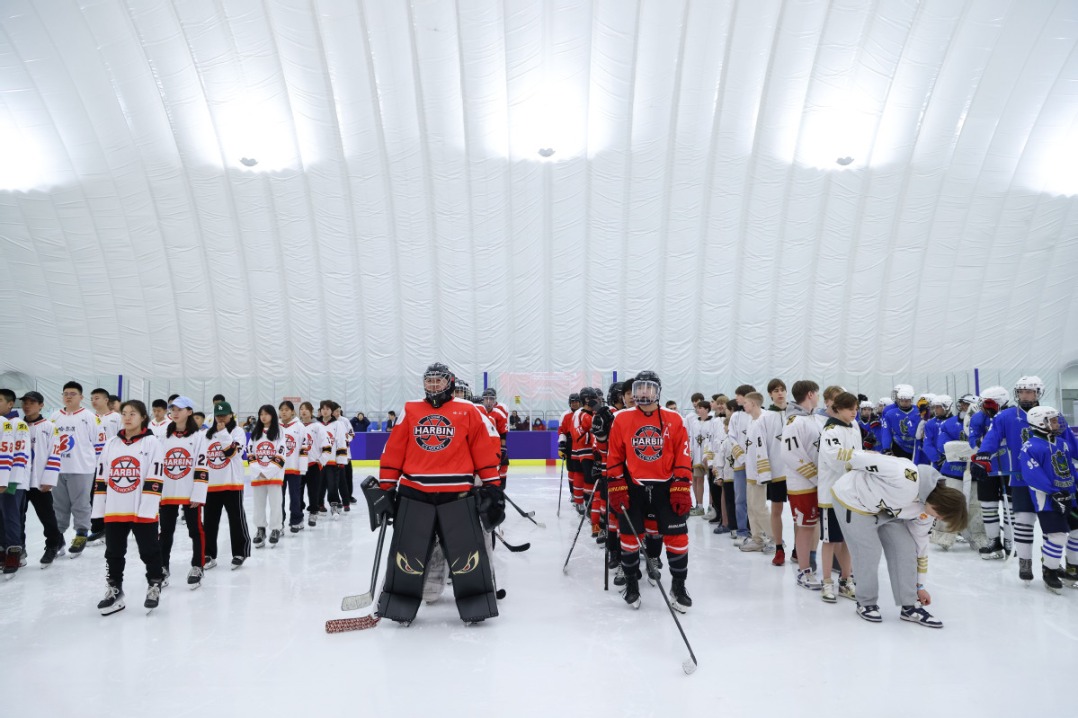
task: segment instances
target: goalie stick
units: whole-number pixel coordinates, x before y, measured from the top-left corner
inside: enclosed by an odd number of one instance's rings
[[[379,571],[385,534],[389,522],[383,517],[377,544],[369,591],[363,594],[343,597],[341,605],[341,611],[352,611],[365,608],[373,603],[373,594],[375,589]]]

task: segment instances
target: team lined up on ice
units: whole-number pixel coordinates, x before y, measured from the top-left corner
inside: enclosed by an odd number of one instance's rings
[[[953,416],[950,396],[924,396],[917,407],[912,386],[896,386],[893,400],[880,400],[881,410],[836,386],[823,392],[825,408],[817,411],[819,386],[802,380],[792,386],[794,403],[787,406],[785,384],[777,379],[769,383],[770,407],[750,384],[739,387],[732,402],[717,394],[709,403],[694,395],[695,412],[685,417],[689,471],[677,465],[669,466],[669,502],[654,500],[655,476],[668,468],[656,459],[654,432],[635,433],[630,443],[644,478],[627,466],[622,446],[615,467],[609,457],[609,428],[635,400],[637,380],[611,387],[604,407],[600,391],[588,387],[570,398],[570,410],[562,419],[560,444],[569,470],[572,499],[581,512],[591,505],[593,537],[608,547],[608,561],[623,572],[614,582],[628,586],[625,598],[635,605],[639,600],[634,540],[617,542],[618,508],[604,513],[604,478],[611,484],[628,474],[631,486],[649,486],[645,504],[654,509],[644,522],[646,554],[656,561],[665,542],[675,586],[684,593],[688,549],[683,520],[670,520],[664,505],[670,502],[676,516],[701,515],[705,474],[712,477],[710,520],[718,525],[714,533],[729,533],[741,551],[774,553],[773,565],[785,564],[781,505],[789,501],[794,520],[798,586],[820,591],[827,603],[841,595],[858,601],[857,614],[869,621],[880,621],[876,575],[881,551],[887,554],[893,592],[904,619],[935,627],[942,625],[923,608],[932,600],[925,587],[929,533],[937,517],[936,532],[945,536],[965,529],[969,518],[966,497],[959,489],[969,456],[991,543],[981,552],[984,558],[1000,557],[998,507],[1003,485],[1012,485],[1021,579],[1031,581],[1032,523],[1036,515],[1045,534],[1043,579],[1048,587],[1057,591],[1063,570],[1058,567],[1064,542],[1067,546],[1070,578],[1078,580],[1078,518],[1075,514],[1074,438],[1055,409],[1036,406],[1044,387],[1037,377],[1023,377],[1014,388],[1017,406],[1009,407],[1006,390],[986,389],[984,401],[965,395]],[[656,408],[650,426],[666,438],[682,417]],[[816,575],[815,548],[822,537],[821,581]],[[831,578],[833,561],[841,567],[837,592]],[[855,589],[853,575],[862,577]]]
[[[320,402],[321,421],[315,420],[313,405],[302,403],[298,422],[292,402],[263,406],[250,438],[237,426],[231,406],[219,394],[215,399],[212,423],[205,429],[195,420],[192,400],[179,395],[153,402],[152,417],[141,400],[122,401],[119,412],[110,411],[105,390],[91,392],[96,413],[82,408],[82,387],[72,380],[63,389],[63,407],[46,419],[41,415],[45,397],[34,391],[22,396],[23,418],[13,412],[14,392],[0,388],[0,409],[5,415],[0,441],[0,483],[7,488],[0,496],[0,533],[4,549],[4,573],[10,578],[25,562],[25,515],[32,503],[45,533],[46,547],[40,562],[45,568],[59,555],[81,556],[86,546],[105,541],[107,593],[97,607],[106,615],[124,608],[123,579],[128,535],[133,534],[146,569],[148,590],[145,607],[155,608],[168,581],[173,535],[181,511],[193,544],[187,585],[198,588],[206,570],[217,566],[217,539],[222,511],[228,515],[232,569],[239,568],[251,554],[252,542],[243,505],[244,453],[249,458],[256,530],[253,547],[276,546],[284,532],[285,490],[288,496],[288,528],[293,535],[304,529],[304,511],[308,511],[307,526],[316,527],[318,517],[348,512],[354,502],[349,444],[353,430],[334,401]],[[76,534],[68,546],[63,534],[73,522]]]

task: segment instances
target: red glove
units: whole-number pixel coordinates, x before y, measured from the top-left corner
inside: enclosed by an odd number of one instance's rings
[[[627,485],[624,478],[610,480],[608,488],[608,502],[609,508],[617,514],[623,513],[628,509],[629,503],[629,498]]]
[[[688,481],[676,480],[671,483],[669,492],[670,496],[670,504],[676,514],[680,516],[688,515],[692,507],[691,486]]]
[[[991,469],[990,455],[986,454],[976,454],[971,459],[969,468],[972,480],[988,480]]]

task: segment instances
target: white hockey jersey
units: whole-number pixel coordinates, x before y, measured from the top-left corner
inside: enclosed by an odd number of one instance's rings
[[[7,470],[0,474],[0,487],[4,488],[11,483],[15,483],[18,490],[26,490],[30,488],[31,473],[30,466],[31,434],[27,423],[21,418],[0,420],[0,465],[6,465]]]
[[[809,494],[817,490],[818,482],[818,451],[820,435],[820,424],[819,417],[809,413],[799,405],[791,404],[787,413],[787,419],[782,431],[782,448],[787,468],[787,494]]]
[[[285,476],[299,476],[306,473],[306,453],[302,447],[307,434],[304,425],[297,420],[289,424],[280,423],[281,430],[284,436],[285,448],[285,465],[284,470]]]
[[[921,584],[928,569],[928,553],[929,535],[934,519],[925,512],[924,503],[928,496],[935,488],[940,475],[932,466],[917,467],[909,459],[855,451],[850,460],[853,469],[841,476],[832,489],[832,495],[836,502],[848,510],[867,515],[886,513],[896,518],[904,520],[917,548],[917,571]]]
[[[354,435],[350,424],[343,416],[334,422],[333,437],[334,435],[334,447],[333,452],[336,464],[340,467],[348,465],[351,461],[349,436]]]
[[[92,504],[92,518],[103,518],[106,523],[121,522],[153,523],[157,521],[160,500],[163,487],[162,472],[162,446],[152,433],[147,430],[130,441],[121,434],[109,440],[100,455],[94,488],[94,498]]]
[[[98,416],[105,442],[117,435],[122,430],[122,418],[118,412],[109,412],[109,413]]]
[[[272,439],[264,433],[256,439],[253,434],[247,445],[247,455],[252,475],[251,486],[276,485],[282,485],[284,480],[286,444],[285,432],[280,429],[277,438]]]
[[[208,486],[208,475],[205,432],[198,431],[193,434],[183,434],[176,432],[160,441],[163,447],[162,474],[164,486],[161,501],[161,505],[174,505],[205,504]]]
[[[754,483],[784,482],[786,478],[785,473],[785,460],[782,449],[782,413],[765,409],[758,418],[752,421],[748,429],[746,446],[748,450],[746,460],[747,479]]]
[[[241,454],[246,442],[246,435],[240,427],[234,427],[230,432],[226,430],[219,430],[214,426],[206,442],[206,451],[208,475],[208,491],[242,490],[244,486],[244,467]]]
[[[170,423],[172,423],[170,418],[166,417],[163,421],[159,422],[153,419],[150,420],[149,425],[150,431],[160,440],[164,440],[167,435],[167,430]]]
[[[97,458],[104,446],[105,441],[100,421],[92,411],[81,408],[70,413],[63,409],[57,411],[49,418],[59,432],[57,449],[60,456],[62,474],[95,474],[97,469]]]
[[[691,459],[693,467],[710,465],[711,461],[715,455],[714,447],[716,434],[722,431],[721,420],[714,419],[709,416],[705,419],[701,419],[693,412],[686,422],[686,427],[688,435]]]
[[[328,462],[330,454],[325,425],[318,421],[313,421],[305,426],[306,433],[307,457],[308,466],[316,464],[323,468]]]
[[[61,464],[58,449],[59,434],[52,422],[40,417],[36,421],[28,422],[31,440],[30,463],[30,488],[39,489],[43,486],[52,487],[57,485]]]
[[[866,454],[862,449],[862,437],[858,426],[844,423],[834,418],[829,418],[820,436],[818,464],[819,471],[818,484],[819,506],[826,508],[833,507],[832,490],[835,484],[846,472],[845,466],[855,455]]]
[[[731,453],[733,460],[733,467],[734,471],[746,470],[746,449],[748,445],[748,429],[753,420],[747,412],[741,410],[733,413],[729,419],[728,432],[732,438]]]

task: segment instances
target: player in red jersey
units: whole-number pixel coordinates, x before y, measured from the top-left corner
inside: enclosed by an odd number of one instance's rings
[[[483,391],[481,407],[495,427],[499,437],[499,474],[504,488],[509,464],[506,444],[509,427],[508,414],[505,407],[498,403],[496,389],[488,388]]]
[[[424,373],[425,400],[407,402],[380,458],[379,484],[390,500],[382,503],[394,520],[387,573],[378,604],[377,615],[408,625],[414,618],[423,599],[423,586],[436,534],[451,570],[458,612],[462,620],[472,624],[498,615],[492,569],[482,544],[485,534],[504,519],[504,498],[498,473],[498,455],[491,440],[494,434],[474,405],[453,397],[455,378],[444,364],[434,363]],[[476,475],[483,485],[474,488]]]
[[[685,589],[688,561],[687,516],[692,506],[691,487],[692,473],[687,434],[682,418],[678,413],[660,407],[661,381],[653,371],[639,372],[632,382],[632,397],[636,408],[617,412],[609,433],[608,473],[609,483],[609,509],[619,514],[626,514],[638,532],[643,525],[645,516],[653,512],[665,546],[672,580],[673,607],[684,613],[693,604]],[[628,533],[628,523],[621,523],[622,565],[626,581],[624,598],[634,609],[640,606],[639,581],[639,549],[642,536]]]
[[[583,487],[584,482],[580,462],[573,458],[571,451],[571,427],[574,414],[581,406],[579,393],[571,393],[568,400],[570,410],[563,414],[558,429],[558,447],[559,457],[563,460],[568,477],[571,499],[580,515],[584,510]]]

